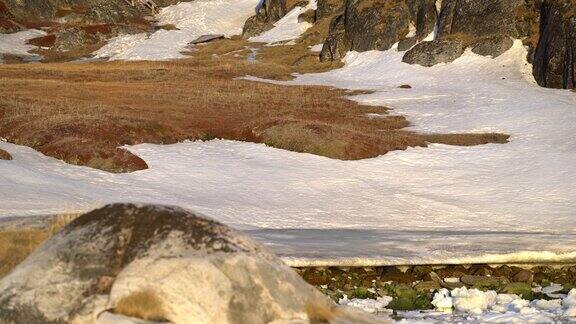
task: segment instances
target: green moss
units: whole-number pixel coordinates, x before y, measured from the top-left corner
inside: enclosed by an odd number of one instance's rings
[[[390,303],[387,308],[395,310],[416,310],[431,309],[432,307],[431,303],[432,297],[431,293],[420,292],[410,287],[406,286],[398,286],[393,289],[391,296],[394,298]]]
[[[532,288],[530,284],[519,282],[514,282],[505,286],[503,290],[504,293],[515,294],[521,296],[523,299],[532,300],[535,298],[534,293],[532,290]]]
[[[377,296],[366,288],[364,287],[359,287],[354,290],[351,295],[351,298],[366,299],[376,299]]]

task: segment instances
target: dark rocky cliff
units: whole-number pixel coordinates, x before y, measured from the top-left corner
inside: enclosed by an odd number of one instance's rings
[[[534,53],[533,66],[534,64],[534,76],[539,84],[546,87],[561,88],[576,88],[576,1],[570,0],[545,1],[540,8],[540,38]]]
[[[408,50],[404,57],[404,62],[429,66],[442,62],[450,62],[461,56],[466,48],[471,48],[476,54],[497,57],[512,47],[513,39],[522,39],[529,48],[529,61],[534,63],[534,76],[541,86],[559,88],[576,88],[575,74],[576,38],[576,0],[445,0],[441,1],[429,0],[341,0],[339,5],[331,6],[341,8],[340,13],[333,18],[321,56],[321,60],[339,60],[349,51],[386,50],[399,41],[398,49],[402,51]],[[432,41],[422,40],[437,28]],[[318,12],[323,7],[328,0],[320,0]]]

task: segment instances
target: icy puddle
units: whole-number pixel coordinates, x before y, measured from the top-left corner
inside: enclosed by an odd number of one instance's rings
[[[407,115],[415,130],[429,132],[499,132],[513,135],[509,144],[468,147],[432,145],[428,148],[416,148],[362,161],[342,161],[276,149],[257,144],[226,141],[192,142],[163,146],[145,144],[128,148],[147,162],[151,169],[130,174],[114,174],[68,165],[27,148],[0,142],[0,147],[13,155],[14,161],[0,161],[0,216],[23,216],[87,210],[112,202],[147,202],[177,205],[192,209],[249,232],[266,243],[292,265],[346,264],[351,265],[422,263],[521,262],[574,261],[576,256],[576,96],[574,92],[540,88],[531,79],[524,49],[518,40],[512,49],[495,60],[468,53],[453,63],[427,68],[400,63],[402,54],[393,49],[386,52],[349,53],[344,68],[327,73],[299,76],[292,84],[321,84],[354,89],[373,89],[374,93],[353,98],[363,103],[385,105],[393,109],[393,113]],[[398,89],[401,84],[410,84],[413,89]]]

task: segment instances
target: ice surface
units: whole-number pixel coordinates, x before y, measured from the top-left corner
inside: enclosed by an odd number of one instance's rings
[[[160,25],[173,24],[180,30],[160,30],[150,35],[145,34],[127,35],[122,35],[110,40],[109,43],[95,53],[95,58],[108,58],[112,60],[161,60],[176,59],[185,57],[181,52],[185,50],[188,43],[203,35],[212,34],[223,34],[227,36],[241,34],[243,25],[246,19],[254,14],[254,9],[258,4],[259,0],[198,0],[190,2],[184,2],[161,9],[158,17]]]

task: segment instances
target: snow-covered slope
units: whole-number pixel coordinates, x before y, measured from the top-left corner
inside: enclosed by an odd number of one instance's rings
[[[432,145],[428,148],[416,148],[362,161],[341,161],[275,149],[256,144],[222,141],[183,143],[168,146],[138,145],[128,149],[147,161],[151,169],[131,174],[112,174],[70,165],[45,157],[30,149],[0,142],[0,147],[13,155],[14,161],[0,161],[0,216],[20,216],[87,210],[109,202],[128,201],[173,204],[193,209],[240,228],[265,241],[293,265],[320,264],[366,264],[562,261],[576,260],[576,93],[540,88],[532,81],[524,47],[518,40],[512,49],[496,59],[478,56],[469,52],[455,62],[428,68],[401,63],[402,54],[393,49],[385,52],[349,53],[344,68],[327,73],[299,76],[292,84],[321,84],[345,88],[376,90],[371,94],[353,97],[362,103],[387,106],[408,117],[415,130],[429,132],[500,132],[512,134],[511,144],[470,147]],[[243,0],[230,7],[228,0],[180,4],[163,12],[167,21],[176,22],[182,30],[124,42],[134,44],[119,52],[111,51],[113,58],[140,59],[174,59],[173,50],[200,34],[240,30],[242,17],[250,15],[257,1]],[[230,9],[238,23],[212,25],[213,19],[225,13]],[[166,47],[150,46],[156,36]],[[398,89],[401,84],[410,84],[413,89]]]
[[[312,24],[305,22],[299,22],[297,17],[309,10],[316,10],[317,6],[316,0],[310,0],[308,5],[304,7],[297,6],[276,23],[274,25],[275,27],[270,30],[265,32],[260,35],[251,38],[248,40],[255,42],[273,43],[294,40],[301,36],[306,30],[312,26]]]
[[[198,0],[190,2],[183,2],[162,9],[158,16],[160,25],[173,24],[180,30],[161,30],[149,35],[144,34],[124,35],[111,39],[109,43],[95,53],[96,58],[108,58],[114,60],[160,60],[175,59],[184,57],[181,53],[190,42],[203,35],[210,34],[223,34],[228,36],[241,34],[243,25],[246,19],[252,15],[259,1],[255,0]]]

